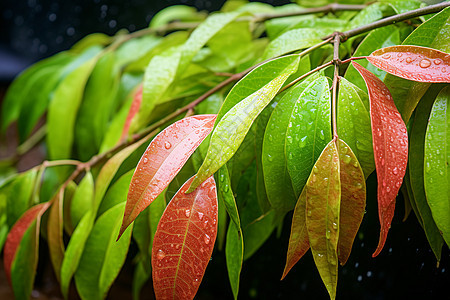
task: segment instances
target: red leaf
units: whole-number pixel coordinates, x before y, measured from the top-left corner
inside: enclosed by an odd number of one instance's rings
[[[22,240],[24,234],[34,221],[38,220],[42,215],[48,208],[50,206],[50,202],[46,202],[34,206],[27,210],[21,217],[14,225],[8,235],[6,241],[4,248],[4,266],[7,277],[11,285],[11,270],[12,264],[15,258],[16,253]]]
[[[144,86],[140,85],[134,96],[134,98],[128,113],[124,126],[120,140],[121,140],[125,139],[128,135],[129,129],[132,121],[134,117],[138,112],[142,101],[142,97],[143,87]]]
[[[406,45],[400,45],[398,46],[387,47],[375,51],[369,56],[367,58],[373,65],[393,75],[410,80],[421,82],[450,82],[450,54],[430,48]]]
[[[374,155],[377,174],[378,186],[378,209],[381,228],[379,243],[373,257],[377,256],[381,251],[385,243],[394,213],[395,205],[395,199],[400,188],[406,169],[408,154],[408,139],[406,127],[393,101],[391,94],[383,82],[370,72],[357,63],[352,62],[353,66],[357,69],[364,79],[368,89],[369,96]]]
[[[191,193],[185,194],[194,177],[189,179],[174,196],[166,208],[159,222],[153,243],[152,256],[153,283],[156,299],[193,299],[197,291],[202,279],[213,250],[217,232],[217,218],[218,210],[216,185],[212,175]]]
[[[185,118],[172,124],[155,137],[146,150],[136,168],[131,181],[127,199],[123,222],[120,232],[119,237],[129,225],[167,186],[180,170],[190,156],[211,131],[214,125],[216,115],[198,115]]]

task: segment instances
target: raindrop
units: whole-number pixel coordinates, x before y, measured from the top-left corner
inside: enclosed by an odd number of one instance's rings
[[[171,148],[171,146],[172,146],[170,142],[166,141],[164,145],[167,150]]]
[[[221,174],[220,177],[220,182],[223,182],[225,178],[224,174]]]
[[[431,171],[431,165],[428,161],[426,164],[426,171],[429,172]]]
[[[268,137],[270,142],[274,141],[273,140],[273,139],[272,135],[269,135]]]
[[[268,155],[268,159],[269,161],[273,161],[273,157],[269,154]]]
[[[442,62],[438,59],[435,59],[434,62],[437,66],[438,65]]]
[[[349,164],[351,161],[351,156],[349,155],[345,155],[343,159],[346,164]]]
[[[288,143],[291,144],[292,144],[293,140],[294,139],[290,136],[287,136]]]
[[[223,190],[226,194],[227,193],[229,189],[229,185],[227,183],[225,186],[224,184]]]
[[[186,217],[188,217],[189,219],[191,211],[188,209],[186,209],[185,212]]]
[[[147,163],[148,162],[148,158],[146,157],[144,157],[143,162],[143,163]]]
[[[396,175],[398,174],[398,168],[396,167],[395,166],[392,172],[395,176]]]
[[[204,215],[202,212],[198,212],[198,217],[200,221],[203,219]]]
[[[319,134],[320,139],[323,140],[325,139],[324,132],[322,129]]]
[[[326,232],[326,238],[329,239],[331,238],[331,232],[332,231],[328,230]]]
[[[440,70],[444,73],[446,72],[446,68],[444,67]]]
[[[356,187],[358,190],[362,188],[362,184],[358,182],[357,184],[356,182]]]
[[[208,223],[208,221],[205,221],[203,225],[203,228],[206,228]]]
[[[411,63],[413,61],[411,57],[407,57],[406,60],[407,63]]]
[[[180,246],[178,243],[176,246],[175,244],[175,247],[177,250],[181,247]]]
[[[442,177],[444,174],[444,173],[441,169],[439,173]]]
[[[426,59],[422,59],[419,64],[420,67],[423,68],[428,68],[431,64],[430,60]]]
[[[210,236],[206,234],[205,233],[204,240],[205,244],[209,244],[210,242]]]
[[[163,250],[159,249],[156,255],[156,256],[158,260],[162,260],[166,256]]]
[[[317,174],[319,171],[317,166],[315,165],[314,164],[313,171],[313,172]]]
[[[299,146],[302,148],[306,146],[306,140],[307,136],[306,136],[302,138],[301,139],[299,143]]]
[[[333,229],[337,230],[338,228],[338,226],[336,222],[333,222],[332,225]]]
[[[382,56],[384,59],[388,59],[392,56],[388,53],[387,53]]]
[[[202,253],[204,253],[204,250],[201,246],[200,251]]]
[[[312,211],[310,210],[308,210],[307,214],[310,218],[312,215]]]

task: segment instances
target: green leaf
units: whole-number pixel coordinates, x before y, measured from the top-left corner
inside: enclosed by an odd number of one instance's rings
[[[151,28],[157,28],[169,24],[170,22],[177,21],[187,22],[198,21],[204,19],[204,14],[200,13],[193,7],[185,5],[172,5],[158,12],[152,19],[149,26]]]
[[[30,96],[41,89],[43,85],[35,85],[34,83],[47,78],[43,76],[48,72],[48,70],[58,66],[70,59],[70,55],[66,52],[61,53],[41,61],[33,65],[21,73],[13,82],[9,88],[3,100],[2,107],[1,122],[1,129],[2,131],[6,130],[7,126],[17,119],[22,112],[22,109]]]
[[[218,189],[218,194],[219,200],[223,200],[226,209],[230,218],[235,225],[235,230],[241,231],[241,227],[238,210],[233,193],[231,188],[231,184],[230,177],[228,171],[227,166],[222,166],[218,171],[217,175],[218,181],[217,179],[218,186],[217,191]]]
[[[50,104],[48,112],[47,127],[47,143],[50,159],[61,159],[71,157],[72,147],[74,139],[74,134],[76,115],[82,99],[85,86],[89,76],[98,58],[94,57],[69,74],[58,86],[55,91]]]
[[[361,56],[365,56],[369,55],[374,51],[381,48],[397,45],[401,43],[399,29],[394,25],[378,28],[370,32],[358,46],[356,50],[353,54],[354,57]],[[366,92],[367,89],[364,81],[355,68],[350,64],[345,74],[345,78],[350,82]],[[379,79],[384,80],[386,72],[377,68],[369,63],[367,60],[358,60],[359,63],[379,78]]]
[[[305,184],[314,164],[327,144],[331,139],[331,129],[330,94],[328,82],[326,77],[322,76],[315,80],[303,91],[295,104],[288,124],[288,128],[286,134],[285,153],[288,153],[287,158],[287,167],[292,180],[294,189],[297,195],[299,195]],[[293,205],[291,202],[291,209]]]
[[[432,85],[417,106],[410,133],[409,168],[409,175],[410,185],[413,196],[414,205],[418,213],[418,218],[420,221],[432,250],[438,262],[440,262],[443,243],[443,239],[433,218],[425,192],[424,185],[424,153],[425,137],[428,120],[432,107],[437,95],[441,89],[443,85]]]
[[[70,51],[76,53],[80,53],[94,46],[105,46],[111,43],[113,39],[112,37],[102,33],[94,33],[86,36],[79,41],[74,45],[72,46]]]
[[[448,246],[450,244],[450,204],[448,200],[450,196],[450,187],[449,183],[450,173],[450,112],[450,88],[446,87],[438,95],[432,107],[426,133],[424,155],[425,156],[424,163],[424,183],[426,196],[435,222]]]
[[[264,180],[268,199],[272,207],[277,210],[284,212],[291,210],[294,206],[298,197],[297,193],[300,188],[294,188],[289,174],[287,165],[288,153],[286,150],[287,141],[287,133],[289,130],[291,116],[294,112],[295,105],[300,98],[304,90],[314,81],[318,78],[318,73],[308,77],[300,83],[289,89],[279,101],[271,115],[266,127],[262,149],[262,164],[264,175]]]
[[[340,78],[339,89],[339,94],[337,106],[337,127],[339,136],[353,151],[357,158],[366,178],[375,170],[375,163],[373,157],[373,150],[369,109],[369,102],[368,95],[353,84],[344,78]]]
[[[10,229],[14,224],[20,217],[24,213],[32,206],[32,194],[34,187],[37,175],[37,169],[32,169],[19,175],[12,180],[8,183],[3,186],[0,190],[0,195],[6,198],[7,223]]]
[[[403,41],[402,45],[413,45],[433,48],[445,52],[450,52],[450,45],[447,41],[447,36],[450,29],[450,8],[446,8],[421,25],[415,30]],[[420,99],[424,94],[431,84],[427,83],[412,82],[389,74],[386,76],[384,81],[391,93],[395,103],[405,122],[407,122]]]
[[[375,3],[368,6],[359,12],[349,21],[347,25],[346,30],[353,29],[361,26],[366,25],[382,18],[383,18],[383,10],[385,10],[388,6],[387,4],[383,3]]]
[[[51,201],[52,203],[49,214],[47,224],[47,239],[49,250],[50,257],[54,272],[59,283],[60,281],[60,275],[61,267],[65,252],[63,238],[63,212],[64,190],[60,189]]]
[[[273,67],[272,76],[279,74],[275,78],[249,95],[232,107],[229,106],[237,100],[242,98],[243,95],[239,93],[241,89],[232,89],[229,95],[226,99],[218,115],[215,129],[212,134],[210,144],[207,155],[203,163],[195,177],[188,191],[189,193],[193,190],[202,182],[214,173],[231,158],[240,146],[252,124],[258,115],[273,98],[291,73],[296,72],[299,59],[298,55],[291,55],[271,61],[257,68],[266,70],[268,73]],[[241,80],[242,84],[251,84],[251,86],[259,87],[260,82],[251,80],[253,76],[249,74],[245,78]],[[247,87],[246,94],[254,90]],[[234,138],[230,142],[230,137]]]
[[[101,201],[100,206],[98,211],[98,215],[100,215],[116,205],[125,201],[126,201],[131,179],[134,172],[134,168],[123,175],[116,181],[113,184],[108,190],[103,200]]]
[[[386,2],[390,4],[397,14],[399,14],[407,12],[416,9],[420,8],[423,4],[425,7],[425,3],[422,2],[417,0],[382,0],[382,2]]]
[[[77,270],[75,274],[75,281],[77,289],[82,299],[104,299],[111,285],[117,276],[125,260],[130,242],[131,236],[131,228],[125,231],[121,239],[117,243],[115,240],[119,230],[125,206],[125,203],[120,203],[101,215],[95,224],[87,241]]]
[[[226,255],[226,260],[229,279],[233,294],[236,300],[238,296],[240,276],[243,260],[243,250],[244,244],[242,234],[240,230],[234,222],[230,222],[227,233],[225,253]]]
[[[116,61],[116,56],[114,52],[109,52],[100,58],[93,69],[86,86],[83,97],[77,116],[75,130],[75,143],[78,155],[83,161],[87,160],[98,152],[100,145],[107,130],[108,124],[114,105],[114,100],[118,90],[119,84],[119,70]]]
[[[284,33],[271,42],[270,42],[265,51],[263,55],[261,60],[265,60],[270,58],[279,56],[284,54],[303,49],[310,47],[322,42],[322,37],[326,35],[329,31],[318,29],[304,28],[290,30]]]
[[[78,224],[84,215],[89,211],[92,206],[94,194],[94,180],[92,174],[88,171],[83,178],[77,188],[72,199],[70,206],[70,217],[72,225],[74,229]]]
[[[335,299],[338,273],[338,257],[337,252],[339,233],[339,223],[341,191],[339,154],[336,146],[335,141],[331,141],[325,148],[314,166],[313,170],[307,182],[306,205],[306,224],[310,245],[315,263],[321,277],[329,293],[331,299]]]

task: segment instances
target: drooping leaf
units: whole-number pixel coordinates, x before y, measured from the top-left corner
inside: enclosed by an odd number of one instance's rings
[[[134,169],[132,169],[118,178],[109,188],[100,204],[97,215],[101,215],[111,208],[118,204],[126,201],[129,188]]]
[[[368,95],[353,84],[344,78],[340,78],[339,87],[339,94],[337,106],[337,127],[339,138],[347,144],[353,151],[357,158],[366,178],[375,170],[375,163],[373,157],[373,147],[372,142]]]
[[[341,184],[339,175],[340,171],[339,152],[333,139],[325,148],[315,164],[306,184],[306,226],[311,249],[316,266],[328,292],[331,299],[335,299],[338,273],[338,255],[337,251],[339,234],[340,214]]]
[[[450,173],[450,100],[450,90],[447,86],[438,95],[432,107],[426,132],[424,155],[424,183],[426,196],[435,222],[448,246],[450,244],[450,187],[449,183]]]
[[[299,100],[305,88],[319,76],[313,75],[308,77],[303,81],[290,89],[279,101],[270,117],[265,130],[262,151],[262,163],[265,185],[269,202],[274,209],[285,212],[291,210],[294,205],[297,198],[298,188],[294,188],[288,171],[287,160],[289,155],[286,147],[288,142],[293,138],[287,139],[287,133],[292,125],[291,118],[296,104]]]
[[[76,119],[76,115],[81,102],[85,85],[92,70],[98,58],[94,57],[79,67],[67,76],[57,87],[50,103],[47,119],[47,143],[50,159],[61,159],[71,157],[72,147],[74,136],[74,128]]]
[[[50,209],[49,215],[47,223],[47,239],[49,250],[51,262],[58,282],[61,282],[60,275],[61,267],[64,256],[65,249],[63,239],[63,210],[64,192],[64,188],[57,192],[57,193],[52,200],[53,203]]]
[[[297,196],[300,194],[304,185],[305,184],[314,164],[327,144],[331,139],[331,127],[330,94],[328,82],[326,76],[322,76],[315,80],[303,91],[295,104],[290,117],[286,134],[285,151],[287,158],[287,167],[292,180],[293,186]],[[290,209],[293,209],[291,203]]]
[[[342,266],[346,263],[351,252],[352,246],[365,212],[366,198],[366,187],[364,174],[355,155],[350,147],[343,141],[338,139],[338,147],[340,166],[341,199],[340,204],[338,252],[338,257]]]
[[[414,45],[424,47],[429,47],[443,52],[450,53],[450,43],[448,43],[448,32],[450,29],[450,8],[446,8],[435,15],[417,28],[403,41],[403,45]],[[419,101],[429,87],[429,83],[422,83],[410,81],[404,79],[393,75],[387,74],[384,81],[391,92],[395,103],[402,116],[404,121],[407,122]]]
[[[179,298],[184,299],[193,299],[200,284],[213,250],[217,232],[217,201],[216,186],[212,176],[193,192],[188,194],[185,193],[193,179],[188,180],[180,189],[168,205],[161,218],[154,238],[152,252],[153,285],[157,299]]]
[[[251,94],[230,108],[230,102],[234,102],[236,95],[228,96],[223,105],[218,115],[216,127],[212,134],[210,143],[206,158],[196,175],[188,192],[194,190],[200,183],[213,174],[232,157],[239,147],[257,116],[267,105],[271,101],[288,77],[297,70],[299,59],[299,55],[291,55],[270,62],[258,67],[264,69],[266,64],[271,63],[270,66],[279,66],[276,70],[277,76],[262,87]],[[229,95],[239,92],[233,89]]]
[[[231,183],[230,178],[227,167],[223,166],[218,170],[217,175],[219,179],[218,186],[218,197],[223,200],[226,210],[232,222],[236,225],[235,229],[241,232],[241,226],[238,209],[235,200],[231,187]]]
[[[444,241],[434,220],[430,208],[425,192],[424,185],[424,152],[426,129],[433,103],[442,86],[438,86],[432,85],[417,106],[412,125],[410,135],[409,174],[410,186],[413,197],[412,208],[416,207],[415,211],[419,220],[423,228],[429,243],[436,257],[437,261],[440,261],[441,257],[442,248]]]
[[[450,54],[445,53],[431,48],[405,45],[401,45],[397,46],[393,46],[380,49],[373,52],[366,58],[375,66],[393,75],[410,80],[421,82],[450,82]]]
[[[137,216],[145,208],[167,187],[170,182],[180,170],[192,153],[211,131],[213,127],[216,115],[199,115],[189,117],[181,120],[168,127],[164,130],[152,141],[143,155],[137,167],[132,179],[130,186],[130,190],[127,197],[127,202],[122,227],[120,233],[122,233],[125,229]]]
[[[289,244],[287,254],[286,262],[281,280],[283,280],[288,273],[292,268],[310,248],[308,234],[306,226],[306,188],[304,188],[298,200],[294,210],[291,227],[291,231],[289,240]]]
[[[408,137],[406,127],[393,101],[389,91],[382,81],[358,64],[352,61],[353,65],[363,77],[366,83],[369,93],[372,132],[374,156],[377,174],[378,188],[377,192],[379,217],[381,226],[379,243],[377,248],[373,255],[375,257],[380,253],[384,245],[394,214],[396,197],[401,185],[406,169],[408,154]]]
[[[91,172],[86,172],[85,176],[84,176],[76,190],[70,204],[70,218],[73,226],[75,229],[82,218],[90,209],[92,207],[94,194],[94,179]]]
[[[82,299],[104,299],[111,285],[117,276],[126,258],[131,238],[131,228],[125,231],[121,240],[116,242],[115,240],[120,228],[120,221],[124,212],[125,203],[120,203],[115,206],[100,216],[96,222],[88,238],[75,275],[75,281],[77,289]]]
[[[170,22],[177,21],[189,22],[202,20],[204,17],[204,15],[196,10],[195,7],[184,5],[172,5],[158,12],[152,19],[149,25],[150,28],[157,28],[169,24]]]
[[[29,299],[33,288],[34,279],[38,260],[38,251],[40,219],[43,214],[48,208],[51,203],[47,202],[32,207],[24,213],[20,219],[15,223],[8,235],[4,248],[3,254],[4,266],[7,277],[13,289],[16,299]]]
[[[242,233],[241,231],[234,222],[230,222],[228,228],[226,242],[226,246],[225,250],[228,275],[233,294],[235,299],[237,299],[239,289],[240,275],[242,267],[243,259],[243,249],[244,245]]]

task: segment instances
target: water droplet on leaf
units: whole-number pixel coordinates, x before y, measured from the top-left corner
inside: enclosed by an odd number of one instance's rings
[[[163,250],[159,249],[156,255],[156,256],[158,260],[162,260],[166,256]]]
[[[205,244],[209,244],[210,242],[210,236],[206,234],[205,235],[204,240]]]
[[[167,150],[171,148],[171,146],[172,146],[170,142],[166,141],[164,145]]]
[[[191,212],[189,209],[186,209],[185,212],[186,217],[188,217],[189,219]]]
[[[422,59],[419,64],[420,67],[423,68],[428,68],[431,64],[430,60],[426,59]]]

